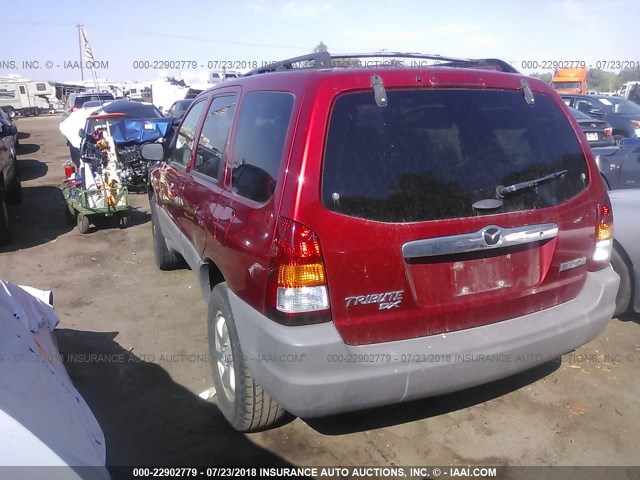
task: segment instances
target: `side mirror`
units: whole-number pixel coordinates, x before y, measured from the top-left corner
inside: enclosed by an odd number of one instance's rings
[[[83,139],[87,138],[86,137],[86,133],[84,129],[82,128],[80,128],[78,132],[79,137]]]
[[[143,144],[140,148],[140,155],[144,160],[151,161],[160,161],[164,159],[165,155],[165,149],[163,143],[157,143],[156,142]]]
[[[172,124],[173,127],[179,126],[181,122],[181,118],[173,117]]]
[[[590,115],[604,115],[604,111],[600,109],[594,108],[595,109],[590,109],[589,112]]]

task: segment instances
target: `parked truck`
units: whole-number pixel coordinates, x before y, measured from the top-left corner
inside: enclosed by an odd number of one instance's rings
[[[640,81],[631,81],[624,84],[619,91],[620,96],[629,100],[639,105],[640,105]]]
[[[12,118],[19,114],[25,116],[38,116],[41,112],[52,110],[58,102],[55,87],[47,82],[38,81],[0,80],[0,107]]]
[[[559,93],[566,94],[585,94],[587,91],[587,68],[560,68],[555,70],[551,83],[552,87]]]

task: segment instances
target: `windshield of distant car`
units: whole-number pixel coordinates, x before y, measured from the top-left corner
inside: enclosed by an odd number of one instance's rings
[[[113,94],[108,93],[97,93],[93,94],[83,95],[81,96],[79,95],[75,97],[73,101],[74,103],[74,107],[79,108],[83,108],[84,104],[90,101],[110,101],[114,100]]]
[[[614,97],[607,98],[599,98],[598,101],[608,107],[612,110],[614,114],[623,115],[640,115],[640,106],[628,100],[622,98]]]
[[[126,118],[148,119],[161,118],[165,118],[162,114],[154,105],[126,100],[122,101],[114,101],[106,105],[102,108],[94,112],[93,115],[98,115],[108,113],[124,113]],[[85,129],[88,132],[92,132],[98,124],[98,120],[89,120]]]

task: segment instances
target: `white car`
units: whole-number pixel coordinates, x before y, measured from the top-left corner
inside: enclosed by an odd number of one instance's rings
[[[640,222],[638,222],[638,212],[640,212],[640,189],[609,190],[609,195],[612,204],[614,223],[614,246],[611,259],[611,265],[620,277],[620,285],[616,300],[616,308],[614,317],[632,310],[640,314],[640,241]]]

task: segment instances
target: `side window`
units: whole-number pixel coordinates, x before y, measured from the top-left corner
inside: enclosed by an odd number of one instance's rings
[[[232,189],[237,194],[258,202],[265,202],[270,198],[275,190],[278,173],[282,159],[284,144],[292,112],[294,97],[288,92],[250,92],[244,98],[239,114],[237,129],[233,151],[232,168]]]
[[[214,179],[219,179],[228,137],[235,111],[236,103],[236,94],[214,98],[205,118],[198,144],[194,169],[203,174]]]
[[[206,100],[203,100],[194,105],[190,112],[185,118],[176,136],[176,140],[171,149],[169,156],[169,162],[186,167],[190,159],[197,129],[202,112],[206,104]]]
[[[20,94],[26,94],[26,90],[24,86],[19,86]]]
[[[576,108],[580,111],[589,115],[591,111],[592,110],[594,109],[603,110],[593,102],[589,100],[585,99],[578,99],[576,102]]]

